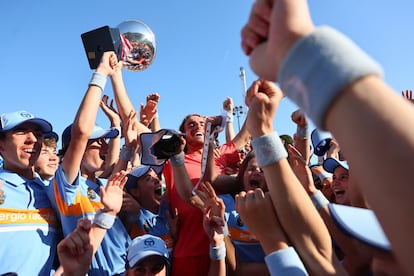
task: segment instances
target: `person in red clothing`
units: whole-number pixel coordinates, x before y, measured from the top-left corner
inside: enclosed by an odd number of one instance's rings
[[[177,209],[179,218],[180,226],[178,233],[178,237],[174,248],[173,257],[172,275],[207,275],[210,266],[209,247],[209,240],[203,232],[203,213],[195,207],[193,194],[191,192],[193,187],[198,183],[202,173],[202,162],[204,142],[209,137],[205,137],[206,129],[206,119],[212,122],[211,130],[215,125],[220,123],[218,117],[209,118],[196,114],[190,114],[184,118],[179,130],[185,134],[185,149],[183,154],[183,162],[192,185],[191,187],[185,186],[184,181],[180,181],[182,176],[174,174],[174,165],[171,160],[166,163],[163,171],[166,183],[167,192],[172,209]],[[226,163],[232,160],[239,161],[239,148],[243,147],[249,139],[247,129],[243,128],[232,141],[218,148],[220,153],[214,155],[215,167],[212,173],[213,177],[221,172],[220,164]],[[210,148],[214,146],[214,143],[210,143]]]

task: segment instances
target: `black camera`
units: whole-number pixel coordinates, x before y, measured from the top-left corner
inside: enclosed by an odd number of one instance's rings
[[[154,144],[151,150],[151,153],[159,159],[168,159],[179,152],[180,148],[180,140],[179,135],[175,134],[166,134],[161,137],[159,141]]]
[[[174,130],[168,129],[162,129],[154,133],[142,133],[140,137],[142,148],[142,156],[141,163],[147,165],[160,165],[162,164],[171,157],[179,153],[181,145],[180,136],[185,136],[185,134]]]

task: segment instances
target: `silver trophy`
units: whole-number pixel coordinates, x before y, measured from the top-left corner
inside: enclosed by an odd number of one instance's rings
[[[138,20],[129,20],[121,23],[116,28],[112,28],[106,26],[84,33],[81,36],[88,60],[91,69],[96,69],[104,52],[109,51],[115,51],[119,60],[123,60],[123,67],[128,70],[135,71],[141,71],[147,69],[152,63],[155,57],[156,51],[156,41],[155,36],[151,29],[144,23]]]

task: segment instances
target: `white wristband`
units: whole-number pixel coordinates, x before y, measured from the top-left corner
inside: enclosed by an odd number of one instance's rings
[[[311,200],[315,207],[318,211],[329,204],[329,202],[320,190],[318,190],[318,191],[310,196]]]
[[[225,244],[223,241],[220,246],[216,247],[211,246],[211,243],[210,246],[210,259],[213,260],[221,260],[225,258],[226,256],[226,249]]]
[[[130,161],[133,153],[133,149],[134,148],[130,147],[124,145],[121,150],[120,153],[120,154],[119,158],[123,161]]]
[[[303,139],[310,137],[309,136],[309,134],[308,125],[307,125],[300,127],[301,126],[297,126],[297,129],[296,134],[298,138]]]
[[[332,174],[327,172],[321,172],[319,175],[319,179],[323,182],[326,178],[332,178]]]
[[[174,155],[171,157],[170,158],[170,162],[173,167],[176,167],[184,165],[185,161],[184,156],[184,152],[180,152],[179,154]]]
[[[251,143],[252,147],[255,152],[256,158],[258,165],[262,168],[266,166],[270,165],[284,158],[287,158],[288,155],[285,149],[277,132],[274,132],[269,134],[258,137],[252,139]]]
[[[312,33],[296,42],[289,51],[278,72],[278,80],[285,95],[300,107],[312,120],[319,129],[325,129],[324,122],[326,112],[331,106],[334,101],[346,87],[360,78],[369,75],[377,75],[382,76],[382,69],[379,64],[370,57],[353,42],[347,37],[335,30],[327,26],[323,26],[318,28]]]
[[[106,213],[101,210],[99,210],[95,215],[93,222],[95,224],[102,228],[106,229],[110,229],[113,225],[115,221],[116,216]]]
[[[103,91],[105,87],[106,83],[106,77],[103,75],[97,72],[94,72],[92,75],[92,77],[89,83],[89,86],[93,85],[94,86],[98,86]]]

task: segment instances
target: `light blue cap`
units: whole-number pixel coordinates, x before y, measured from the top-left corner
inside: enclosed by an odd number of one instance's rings
[[[333,220],[340,229],[348,235],[370,246],[388,252],[392,250],[391,245],[384,232],[376,216],[372,210],[338,204],[330,203],[328,206]]]
[[[133,239],[128,249],[127,256],[128,266],[133,267],[144,259],[149,256],[160,256],[164,258],[167,264],[169,264],[169,258],[168,260],[169,254],[165,242],[161,238],[148,234],[144,234],[146,235],[139,236]]]
[[[119,132],[116,128],[104,129],[98,125],[95,125],[91,134],[88,140],[92,140],[102,138],[114,138],[118,136]],[[62,148],[64,148],[69,145],[71,138],[71,134],[72,124],[67,127],[66,128],[62,134]]]
[[[348,161],[341,161],[331,157],[324,160],[323,165],[324,170],[330,173],[334,173],[334,170],[339,166],[349,171],[349,166],[347,162]]]
[[[47,133],[52,131],[52,125],[47,121],[43,119],[35,117],[34,115],[28,112],[23,110],[24,111],[18,111],[9,113],[5,113],[0,116],[0,132],[4,132],[9,131],[17,127],[23,123],[28,122],[34,123],[40,127],[43,133]]]

